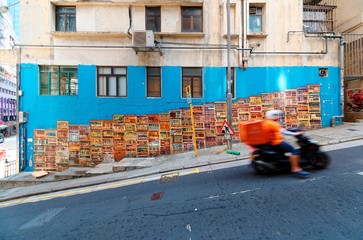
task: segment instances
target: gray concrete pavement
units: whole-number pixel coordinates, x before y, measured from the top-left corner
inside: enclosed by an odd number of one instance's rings
[[[44,177],[38,179],[33,177],[31,172],[22,172],[16,175],[0,180],[0,202],[25,197],[69,189],[94,185],[161,173],[165,173],[179,170],[235,161],[247,160],[251,149],[243,143],[234,143],[232,149],[241,153],[237,155],[228,154],[224,151],[227,146],[220,146],[198,150],[198,157],[196,157],[194,151],[179,154],[149,158],[126,158],[119,162],[109,163],[102,163],[93,168],[71,168],[60,173],[51,173]],[[323,146],[363,139],[363,122],[358,122],[354,123],[344,123],[340,126],[311,130],[307,131],[305,134],[318,141]],[[286,138],[290,142],[294,142],[294,138]]]

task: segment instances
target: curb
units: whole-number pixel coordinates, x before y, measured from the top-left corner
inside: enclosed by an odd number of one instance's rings
[[[156,170],[151,170],[143,174],[127,177],[118,177],[112,178],[108,177],[101,179],[97,179],[97,177],[102,176],[110,176],[115,173],[106,173],[92,176],[88,176],[72,179],[63,180],[59,181],[39,182],[25,186],[20,187],[26,187],[39,186],[44,185],[48,183],[50,188],[46,190],[41,190],[34,192],[26,194],[16,196],[12,196],[0,198],[0,202],[4,202],[33,196],[50,193],[69,190],[78,188],[95,186],[96,185],[110,183],[125,180],[135,179],[138,178],[145,177],[156,174],[160,174],[171,173],[177,171],[194,168],[221,164],[240,161],[247,160],[249,159],[249,155],[232,155],[235,157],[227,157],[223,159],[213,159],[209,161],[199,162],[201,163],[196,162],[177,167],[173,167]],[[339,140],[334,140],[320,143],[320,146],[325,146],[348,142],[353,141],[362,140],[363,136],[357,136],[353,137]],[[72,185],[63,184],[63,186],[56,186],[68,181],[72,182],[80,179],[84,179],[86,178],[92,178],[92,181],[85,182],[81,183],[76,186]],[[14,182],[23,183],[20,181],[11,181]],[[0,187],[2,182],[7,182],[5,181],[0,181]],[[28,181],[33,183],[35,181]],[[115,172],[116,174],[120,172]]]

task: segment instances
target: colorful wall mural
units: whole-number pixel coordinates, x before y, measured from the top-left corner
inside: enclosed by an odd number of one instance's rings
[[[114,114],[112,119],[100,120],[91,120],[89,124],[73,124],[67,121],[56,121],[56,129],[34,129],[34,170],[62,171],[71,166],[85,166],[92,167],[104,161],[118,161],[128,157],[145,157],[174,154],[193,150],[193,134],[190,108],[186,107],[164,113],[139,115],[127,114]],[[264,93],[246,98],[240,98],[232,103],[232,127],[235,132],[233,136],[233,141],[239,141],[237,124],[241,121],[256,120],[264,118],[264,112],[274,109],[279,109],[285,111],[285,127],[303,126],[307,128],[318,128],[322,127],[321,114],[320,85],[309,85],[305,87],[277,92]],[[220,133],[224,121],[227,117],[227,102],[210,102],[193,106],[193,112],[196,142],[198,149],[226,144],[224,135]]]
[[[363,112],[363,88],[358,88],[356,89],[348,89],[346,92],[346,100],[347,112],[350,113],[354,113]]]

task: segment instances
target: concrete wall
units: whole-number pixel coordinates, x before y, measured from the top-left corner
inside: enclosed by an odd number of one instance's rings
[[[361,75],[363,66],[359,63],[360,55],[356,55],[362,53],[362,46],[355,43],[353,51],[357,54],[351,54],[346,56],[346,60],[351,63],[355,66],[355,70],[353,74],[351,72],[350,77],[355,75],[357,79],[346,82],[344,87],[345,89],[345,121],[350,121],[354,122],[358,119],[363,119],[363,102],[362,98],[363,94],[363,80]],[[347,0],[343,1],[338,1],[336,31],[343,33],[352,34],[357,34],[352,39],[356,40],[363,36],[358,34],[363,34],[363,6],[361,1],[351,0]],[[360,70],[356,69],[360,67]]]
[[[22,54],[21,62],[28,63],[55,64],[92,64],[101,65],[105,64],[120,65],[187,65],[214,66],[227,65],[227,56],[225,50],[207,50],[201,51],[189,50],[163,50],[163,57],[156,54],[136,54],[131,48],[131,36],[127,34],[130,27],[130,32],[145,29],[145,18],[144,5],[158,4],[154,1],[132,1],[131,11],[132,19],[131,28],[129,24],[129,1],[117,1],[113,4],[99,2],[90,2],[33,0],[35,1],[22,3],[22,16],[25,21],[22,25]],[[259,43],[249,57],[248,66],[287,66],[338,65],[337,50],[337,40],[328,40],[328,54],[317,54],[325,51],[325,40],[320,37],[304,37],[302,31],[302,1],[298,0],[282,1],[266,0],[250,1],[250,2],[262,4],[265,10],[265,36],[248,35],[247,47]],[[197,44],[221,44],[225,46],[227,42],[226,33],[226,5],[224,1],[194,1],[171,1],[161,8],[162,24],[160,33],[155,35],[155,40],[162,42],[174,42],[174,46],[180,46],[180,43]],[[180,33],[180,5],[176,2],[181,2],[185,5],[203,5],[204,33],[198,34]],[[55,18],[54,14],[55,4],[65,4],[69,5],[73,2],[77,9],[77,33],[64,33],[54,32]],[[231,41],[232,46],[239,46],[238,23],[242,20],[238,13],[242,10],[236,0],[230,2],[235,2],[232,6],[231,33],[235,34]],[[233,48],[232,53],[232,65],[238,65],[238,51]],[[262,54],[265,52],[286,52],[286,54]],[[169,44],[162,44],[165,48]],[[42,14],[33,14],[38,11]],[[166,1],[160,1],[163,5]],[[125,54],[129,58],[123,58]],[[53,46],[63,46],[62,48]]]
[[[363,32],[363,6],[361,1],[353,0],[346,0],[342,1],[337,1],[337,15],[336,30],[337,32],[352,33],[357,33],[362,34]]]

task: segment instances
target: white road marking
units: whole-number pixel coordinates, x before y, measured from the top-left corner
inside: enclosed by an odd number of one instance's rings
[[[326,177],[327,176],[323,176],[319,177],[311,177],[301,180],[304,182],[310,182],[319,180]]]
[[[259,190],[262,188],[253,188],[255,189],[242,190],[238,192],[228,193],[232,195],[241,194],[257,190]],[[225,195],[212,195],[203,199],[212,199],[222,197]]]
[[[222,197],[221,196],[223,195],[212,195],[206,198],[211,199]]]
[[[60,208],[47,209],[47,210],[43,212],[35,218],[31,220],[25,224],[20,227],[21,230],[35,227],[39,227],[50,221],[52,219],[58,214],[66,208],[64,207]]]
[[[256,188],[254,189],[244,190],[237,192],[231,193],[232,195],[241,194],[253,191],[262,189],[260,188]]]
[[[188,225],[187,223],[186,228],[190,233],[192,230],[191,225],[189,224]]]

